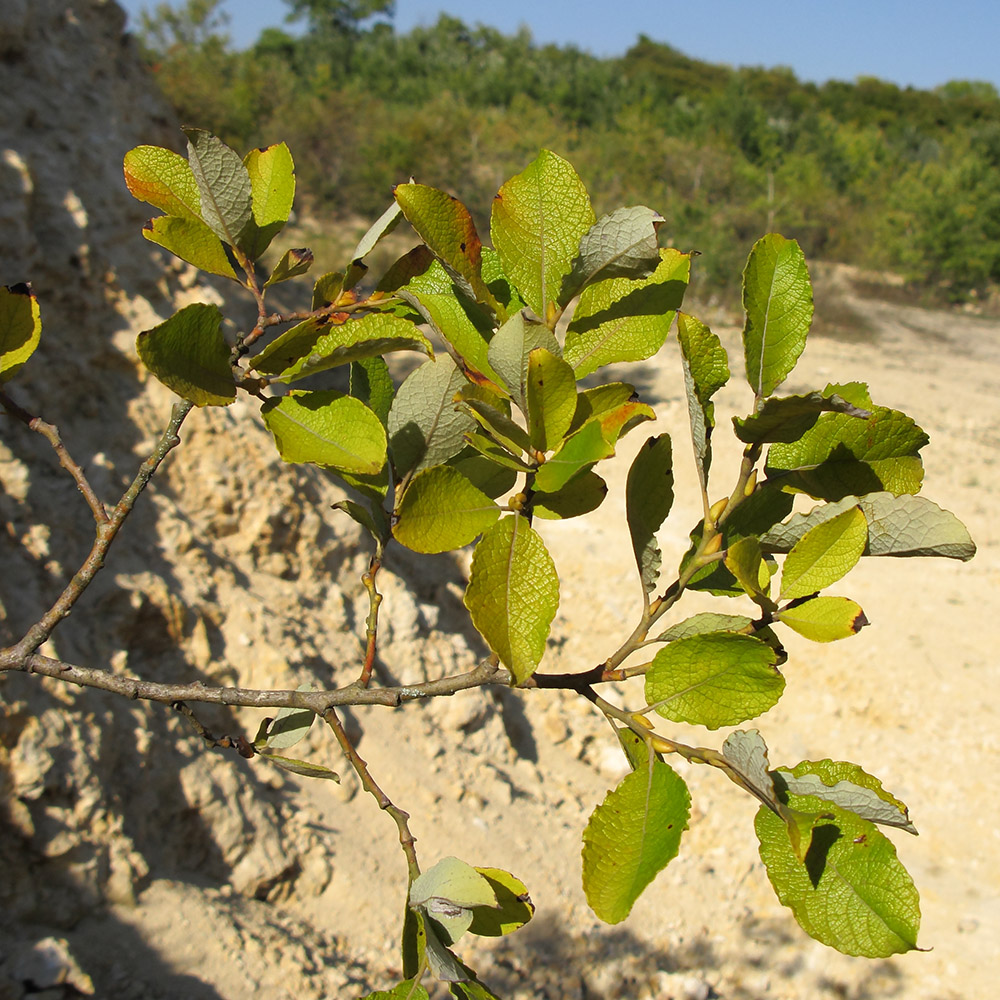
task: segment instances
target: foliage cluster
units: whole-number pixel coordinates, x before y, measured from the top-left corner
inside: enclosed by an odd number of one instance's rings
[[[518,930],[534,913],[526,885],[512,873],[447,857],[422,871],[405,813],[385,795],[343,728],[339,706],[400,704],[493,684],[574,691],[601,711],[632,770],[594,810],[583,833],[583,887],[592,910],[609,924],[625,920],[641,893],[678,852],[691,813],[689,788],[665,758],[675,755],[716,769],[760,803],[754,829],[773,889],[809,935],[848,954],[881,957],[914,949],[920,918],[917,891],[882,826],[914,832],[906,806],[857,764],[829,759],[774,766],[758,729],[734,729],[774,707],[785,689],[783,629],[821,643],[852,638],[867,622],[861,607],[847,596],[825,594],[866,556],[971,558],[975,548],[960,521],[920,495],[926,435],[908,415],[873,402],[864,383],[832,384],[800,395],[776,395],[804,349],[814,307],[805,257],[796,241],[771,233],[753,244],[742,277],[747,415],[732,419],[743,457],[721,491],[712,465],[713,397],[730,377],[728,354],[710,328],[682,309],[692,255],[659,245],[664,217],[647,207],[621,208],[598,218],[581,178],[567,161],[546,149],[495,193],[485,246],[465,205],[439,188],[406,182],[345,264],[313,281],[311,308],[294,314],[267,311],[269,289],[310,271],[312,252],[289,247],[264,281],[256,263],[289,218],[295,191],[294,163],[285,143],[253,149],[244,158],[208,131],[187,128],[188,158],[153,145],[137,147],[125,156],[125,180],[132,194],[162,212],[142,230],[145,237],[203,270],[238,283],[257,304],[257,322],[229,345],[216,306],[191,304],[137,338],[138,355],[152,374],[181,397],[161,442],[113,511],[107,511],[54,432],[0,390],[0,405],[53,443],[90,505],[97,523],[94,550],[57,600],[16,645],[0,652],[0,669],[18,669],[172,705],[189,717],[208,742],[308,777],[336,779],[324,766],[286,756],[319,716],[330,728],[362,784],[396,823],[408,870],[400,984],[380,997],[427,997],[422,980],[442,979],[455,997],[487,1000],[494,995],[451,949],[467,933],[497,936]],[[241,391],[254,397],[283,460],[319,466],[348,487],[350,497],[335,505],[367,533],[373,556],[362,580],[370,599],[365,654],[354,683],[330,690],[258,691],[202,685],[169,685],[54,660],[37,652],[105,562],[108,546],[193,407],[229,405]],[[540,671],[560,597],[560,580],[545,543],[545,520],[577,517],[599,508],[608,492],[600,471],[624,435],[655,416],[630,384],[600,380],[605,365],[651,358],[675,327],[703,510],[686,551],[669,558],[656,539],[673,503],[673,443],[665,431],[645,440],[628,472],[624,503],[636,570],[635,625],[602,664],[567,674]],[[474,546],[464,605],[491,654],[465,671],[406,688],[383,687],[372,676],[379,634],[378,572],[396,543],[423,554]],[[0,291],[0,379],[6,382],[29,360],[41,337],[39,306],[26,285]],[[281,711],[260,723],[255,737],[212,738],[189,706],[206,701]],[[364,293],[365,257],[404,218],[421,240]],[[666,722],[732,730],[718,747],[690,746],[657,728]],[[678,615],[682,600],[693,590],[716,594],[727,611]],[[426,357],[400,381],[384,357],[402,350]],[[350,373],[346,393],[326,382],[334,368]],[[611,681],[622,684],[621,696],[599,693]],[[794,513],[796,494],[817,502]]]
[[[899,271],[926,289],[958,300],[1000,283],[1000,98],[990,84],[956,81],[932,91],[903,88],[872,78],[818,85],[800,82],[789,69],[731,68],[693,60],[644,36],[621,58],[599,58],[570,46],[538,45],[524,29],[513,36],[442,15],[435,25],[397,34],[387,20],[392,6],[385,1],[288,0],[308,29],[300,38],[268,28],[247,52],[228,48],[216,0],[191,0],[178,12],[165,7],[145,21],[143,39],[157,78],[183,121],[199,121],[239,149],[284,138],[296,149],[299,172],[320,213],[376,212],[392,186],[410,176],[457,193],[470,205],[484,205],[503,179],[542,146],[561,150],[586,177],[599,212],[623,203],[657,204],[670,220],[671,243],[704,252],[703,292],[738,293],[739,248],[762,231],[780,230],[797,240],[809,256]]]

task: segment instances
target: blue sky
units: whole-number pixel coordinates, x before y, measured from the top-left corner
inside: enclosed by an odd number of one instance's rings
[[[401,33],[418,24],[432,24],[443,10],[469,23],[484,22],[509,33],[526,23],[537,41],[570,43],[600,55],[621,55],[641,33],[670,44],[693,57],[733,65],[791,66],[801,79],[821,82],[831,78],[852,80],[861,75],[873,75],[904,85],[930,88],[952,79],[987,80],[1000,87],[1000,4],[995,0],[959,0],[946,4],[917,4],[910,0],[626,0],[596,3],[588,0],[469,0],[463,4],[397,0],[395,26]],[[250,43],[265,25],[282,25],[288,8],[281,0],[224,0],[231,17],[229,32],[238,47]],[[118,0],[132,15],[151,4],[145,0]]]

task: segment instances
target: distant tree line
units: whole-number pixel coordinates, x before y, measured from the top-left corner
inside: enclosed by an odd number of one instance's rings
[[[797,238],[808,256],[896,270],[931,295],[962,301],[1000,284],[1000,95],[988,82],[955,81],[928,92],[869,78],[819,85],[802,82],[787,68],[739,68],[700,62],[644,35],[620,58],[599,58],[572,46],[538,45],[525,28],[512,35],[444,15],[432,26],[396,33],[391,0],[287,0],[290,19],[303,23],[302,35],[270,27],[244,52],[231,47],[219,0],[188,0],[177,7],[162,4],[142,19],[140,37],[147,59],[182,120],[211,130],[237,149],[283,139],[295,150],[301,190],[309,191],[310,210],[322,214],[377,214],[388,204],[391,186],[410,177],[452,191],[474,210],[486,213],[499,183],[545,145],[570,158],[587,182],[599,212],[621,203],[647,203],[667,216],[666,236],[674,246],[701,250],[701,291],[728,296],[739,261],[763,229]]]

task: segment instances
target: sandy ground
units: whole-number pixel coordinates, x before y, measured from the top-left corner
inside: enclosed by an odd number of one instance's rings
[[[464,940],[458,949],[504,997],[898,997],[933,1000],[991,995],[1000,967],[1000,811],[996,796],[996,651],[1000,608],[1000,567],[992,498],[1000,484],[1000,324],[980,318],[858,299],[839,270],[827,279],[820,305],[836,303],[836,322],[821,323],[784,391],[796,392],[854,378],[868,381],[874,401],[909,412],[928,432],[925,494],[962,517],[980,548],[973,562],[865,560],[837,590],[861,602],[872,624],[854,639],[822,646],[788,636],[787,690],[778,707],[757,722],[769,743],[772,765],[829,756],[858,761],[908,804],[921,836],[893,838],[922,895],[921,944],[930,951],[876,962],[845,958],[806,938],[773,896],[755,850],[752,801],[718,775],[677,765],[691,787],[694,814],[679,857],[657,880],[620,927],[602,927],[585,906],[579,875],[580,833],[591,810],[624,771],[606,727],[584,703],[549,693],[465,694],[437,706],[357,712],[364,731],[361,750],[391,797],[410,812],[424,866],[447,854],[514,871],[528,884],[539,911],[529,928],[499,943]],[[660,418],[626,440],[610,473],[611,494],[603,509],[579,520],[541,526],[563,580],[561,610],[554,628],[550,670],[582,669],[604,658],[632,628],[639,600],[623,513],[622,491],[629,460],[649,432],[671,431],[677,457],[678,501],[661,537],[667,563],[680,555],[699,508],[686,435],[686,409],[677,350],[669,344],[655,361],[616,368],[612,376],[634,382]],[[358,964],[356,982],[387,986],[395,965],[403,870],[392,824],[348,780],[342,789],[304,784],[294,797],[326,834],[332,872],[325,887],[301,879],[275,906],[318,929]],[[236,968],[191,921],[171,919],[166,886],[155,883],[120,919],[136,928],[174,971],[216,984],[219,996],[247,995]],[[751,398],[740,376],[719,395],[713,495],[729,493],[737,448],[725,438],[730,415],[745,413]],[[434,663],[410,664],[398,648],[386,656],[386,668],[399,678],[439,672]],[[719,746],[726,735],[676,728],[682,738]],[[738,330],[718,326],[739,373]],[[454,605],[462,577],[451,565],[442,593]],[[394,593],[391,575],[383,615],[392,623]],[[682,618],[705,603],[695,595],[677,611]],[[446,650],[449,616],[437,622]],[[416,564],[402,554],[404,578]],[[618,696],[634,705],[640,694]]]

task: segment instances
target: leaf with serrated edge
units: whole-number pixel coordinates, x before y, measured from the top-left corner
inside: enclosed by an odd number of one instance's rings
[[[168,215],[202,221],[200,196],[197,182],[188,161],[180,155],[162,147],[144,145],[133,148],[125,156],[123,165],[126,184],[130,192],[136,199],[152,205]]]
[[[253,149],[245,156],[243,161],[250,179],[252,220],[240,235],[241,247],[252,261],[261,256],[288,220],[293,204],[295,189],[294,165],[291,154],[286,144],[282,142],[262,149]]]
[[[492,526],[501,513],[493,500],[463,477],[459,471],[447,465],[437,465],[418,473],[407,488],[396,511],[392,534],[400,543],[413,550],[424,553],[435,553],[461,548]]]
[[[449,356],[443,355],[426,362],[411,372],[398,388],[389,411],[387,425],[393,456],[393,464],[398,476],[443,463],[465,447],[464,434],[474,428],[474,422],[468,414],[456,408],[455,395],[466,384],[466,380]]]
[[[778,702],[785,685],[784,678],[775,666],[775,652],[759,638],[728,632],[714,632],[676,640],[659,651],[645,677],[645,696],[648,704],[662,716],[676,722],[686,722],[711,729],[738,724],[766,712]]]
[[[660,265],[648,278],[640,279],[614,278],[588,286],[581,295],[566,333],[564,358],[573,368],[578,379],[606,364],[647,359],[659,351],[665,342],[675,313],[682,301],[689,277],[690,255],[671,249],[662,249]]]
[[[730,375],[727,355],[718,337],[704,324],[692,316],[677,312],[677,335],[681,350],[692,439],[700,482],[703,489],[707,487],[707,478],[711,463],[711,436],[715,425],[714,408],[711,397],[728,382]]]
[[[768,397],[793,369],[804,347],[813,315],[812,291],[804,256],[797,242],[773,233],[759,239],[750,253],[743,277],[743,302],[746,313],[743,337],[747,381],[758,398]]]
[[[861,557],[867,542],[867,520],[859,507],[854,507],[813,528],[798,541],[786,557],[782,572],[779,600],[784,601],[808,596],[838,581],[852,569]]]
[[[559,490],[553,493],[547,493],[536,490],[532,498],[532,509],[536,517],[547,519],[566,519],[586,514],[600,506],[607,494],[608,488],[604,480],[593,471],[586,471],[573,479]]]
[[[618,923],[626,918],[641,893],[677,854],[681,837],[688,824],[690,797],[684,781],[666,764],[654,758],[644,768],[629,773],[594,811],[583,834],[583,884],[588,903],[599,918],[608,923]]]
[[[868,542],[864,554],[868,556],[893,556],[897,557],[936,556],[968,560],[974,556],[976,548],[966,528],[955,515],[923,497],[904,494],[897,497],[883,491],[860,497],[850,496],[834,503],[823,504],[804,514],[794,514],[787,522],[773,526],[760,539],[765,552],[786,553],[808,530],[855,506],[860,507],[868,521]]]
[[[433,356],[431,344],[413,323],[392,315],[375,313],[366,315],[360,319],[323,327],[308,353],[277,374],[277,378],[287,383],[364,358],[378,356],[398,351],[413,350]]]
[[[220,239],[232,246],[238,245],[240,235],[252,218],[252,185],[247,169],[236,152],[212,134],[202,129],[184,128],[188,141],[188,159],[201,196],[201,215],[204,221]]]
[[[789,805],[802,812],[821,811],[830,815],[818,817],[814,825],[811,844],[803,862],[795,855],[785,822],[762,806],[755,820],[761,858],[780,901],[791,908],[796,920],[810,936],[848,955],[882,958],[915,949],[920,917],[918,896],[909,875],[897,859],[894,846],[873,824],[851,812],[816,797],[789,795]]]
[[[823,595],[775,612],[775,618],[807,639],[818,642],[829,642],[853,636],[869,623],[861,607],[854,601],[844,597],[829,596]]]
[[[540,537],[523,516],[513,515],[501,519],[486,532],[474,551],[469,584],[465,596],[465,603],[476,627],[513,675],[516,682],[521,683],[535,671],[543,656],[550,627],[559,603],[559,580],[553,563]]]
[[[828,758],[820,761],[804,761],[792,768],[779,768],[776,773],[790,792],[796,795],[811,795],[849,810],[874,823],[897,827],[915,835],[917,831],[910,820],[906,805],[882,787],[881,781],[852,762],[834,761]]]
[[[144,364],[155,377],[174,392],[199,406],[214,405],[228,405],[234,401],[236,393],[230,361],[230,350],[221,333],[222,314],[216,306],[194,303],[180,310],[163,323],[137,336],[137,351]]]
[[[497,308],[495,299],[483,280],[481,272],[482,246],[469,210],[454,197],[440,190],[420,184],[409,183],[395,186],[394,196],[407,220],[446,268],[454,281],[474,299],[492,308]]]
[[[553,152],[543,149],[535,160],[522,172],[504,183],[494,199],[491,218],[491,237],[504,273],[536,315],[546,320],[550,305],[555,306],[564,280],[580,247],[580,240],[596,220],[585,186],[570,164]]]
[[[542,453],[550,451],[560,445],[570,426],[576,409],[576,381],[571,367],[559,357],[544,348],[536,348],[529,353],[525,395],[530,442],[535,450]]]
[[[675,624],[669,628],[658,637],[656,641],[665,641],[669,642],[690,636],[720,631],[741,632],[753,622],[748,616],[731,615],[707,612],[698,614]]]
[[[660,263],[657,235],[659,227],[665,220],[660,214],[645,206],[621,207],[608,215],[603,216],[581,237],[579,252],[573,263],[571,271],[564,280],[559,298],[560,304],[565,305],[586,284],[617,277],[634,279],[648,277]]]
[[[535,908],[529,897],[526,886],[514,875],[501,869],[476,867],[476,871],[485,878],[495,894],[496,906],[476,906],[473,910],[473,920],[468,931],[475,935],[496,937],[508,934],[520,928],[532,918]]]
[[[7,381],[28,361],[40,343],[41,327],[40,312],[37,299],[27,284],[23,283],[0,287],[0,383]]]
[[[280,455],[285,462],[318,464],[361,475],[375,475],[385,466],[386,442],[385,430],[376,415],[360,401],[333,390],[311,392],[295,391],[283,397],[268,400],[260,410],[265,423],[275,439]]]
[[[732,417],[735,433],[740,440],[749,443],[792,442],[797,441],[803,433],[814,425],[822,412],[839,412],[861,419],[871,418],[871,411],[856,406],[836,394],[826,395],[816,391],[807,394],[783,397],[771,397],[763,401],[759,409],[747,418]]]
[[[628,473],[626,489],[626,513],[633,549],[643,588],[647,593],[654,590],[659,573],[661,553],[655,537],[670,511],[673,500],[673,468],[671,442],[668,433],[649,438],[637,454]]]
[[[141,231],[143,237],[203,271],[239,281],[220,240],[205,223],[199,220],[167,216],[159,216],[147,222]]]
[[[558,451],[536,470],[535,487],[542,492],[553,493],[561,489],[576,476],[588,469],[596,462],[614,454],[614,446],[607,441],[599,422],[596,418],[567,439]]]

